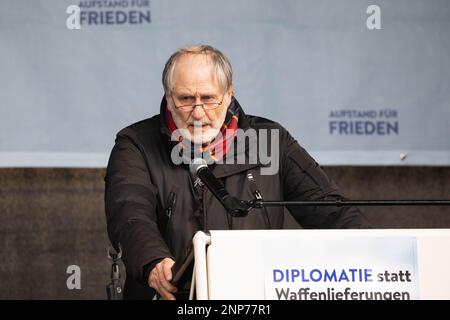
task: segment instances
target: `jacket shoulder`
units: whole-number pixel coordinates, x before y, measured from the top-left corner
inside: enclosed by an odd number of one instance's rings
[[[251,115],[247,115],[247,120],[250,128],[257,130],[263,129],[270,130],[274,130],[278,131],[281,143],[289,145],[294,140],[286,128],[279,123],[269,119],[263,117]]]
[[[156,116],[139,121],[128,126],[122,129],[117,133],[117,137],[128,137],[134,139],[139,139],[142,137],[146,137],[147,140],[150,137],[156,137],[160,130],[160,115],[154,115]]]
[[[247,115],[247,119],[250,126],[256,129],[279,129],[285,131],[287,130],[280,124],[279,123],[269,119],[263,117],[251,115]]]
[[[309,163],[310,156],[307,152],[299,143],[296,138],[291,135],[288,130],[279,123],[259,116],[248,115],[248,120],[250,127],[257,130],[261,129],[272,130],[277,130],[279,134],[279,145],[281,154],[288,156],[295,154],[304,167],[305,165],[305,161]]]

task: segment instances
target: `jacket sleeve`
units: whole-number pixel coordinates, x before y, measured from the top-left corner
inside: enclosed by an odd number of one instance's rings
[[[344,200],[345,198],[341,193],[335,183],[326,174],[320,167],[316,161],[298,144],[286,130],[282,130],[281,141],[283,141],[284,148],[281,157],[282,182],[284,199],[288,201],[321,200]],[[357,207],[341,207],[333,206],[329,207],[321,206],[306,207],[300,206],[290,206],[288,209],[296,220],[305,228],[370,228],[370,224]]]
[[[156,209],[157,203],[157,190],[151,181],[149,169],[136,138],[130,129],[124,129],[118,135],[109,160],[105,178],[105,206],[108,234],[112,244],[117,249],[120,243],[123,252],[122,256],[128,274],[135,280],[142,283],[143,279],[144,266],[155,260],[172,256],[158,229]]]

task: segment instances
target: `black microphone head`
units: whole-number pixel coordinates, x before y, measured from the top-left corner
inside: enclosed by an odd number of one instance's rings
[[[198,170],[204,167],[208,167],[207,164],[206,160],[202,158],[194,158],[189,165],[190,171],[196,178]]]

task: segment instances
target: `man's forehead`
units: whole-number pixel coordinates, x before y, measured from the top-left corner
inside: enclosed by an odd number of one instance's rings
[[[211,95],[220,94],[221,92],[220,88],[217,86],[201,86],[191,87],[179,86],[175,86],[173,92],[177,95]]]
[[[187,53],[179,56],[177,60],[177,64],[201,64],[208,65],[212,63],[212,60],[210,55],[209,54],[201,53]]]
[[[212,71],[213,65],[210,59],[206,55],[202,54],[198,54],[194,55],[183,55],[179,58],[175,64],[174,69],[174,74],[173,72],[174,77],[177,76],[182,76],[192,74],[193,72],[200,71],[204,72],[206,70]]]
[[[206,91],[211,91],[211,93],[221,90],[221,87],[215,76],[214,67],[207,55],[203,54],[198,54],[194,55],[185,55],[181,56],[175,65],[173,76],[173,89],[176,91],[185,91],[193,93],[197,92],[197,90]]]

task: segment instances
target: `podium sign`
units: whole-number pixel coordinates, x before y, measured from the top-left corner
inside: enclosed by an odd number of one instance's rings
[[[283,246],[281,247],[272,241],[264,239],[263,253],[265,284],[265,299],[282,300],[394,300],[407,300],[419,298],[418,290],[416,237],[395,237],[377,238],[352,236],[332,237],[326,235],[320,238],[301,235],[290,235],[283,238]]]
[[[194,237],[196,291],[198,299],[250,299],[291,300],[399,300],[422,299],[450,299],[450,229],[374,229],[370,230],[269,230],[211,231],[209,236],[201,232]]]

